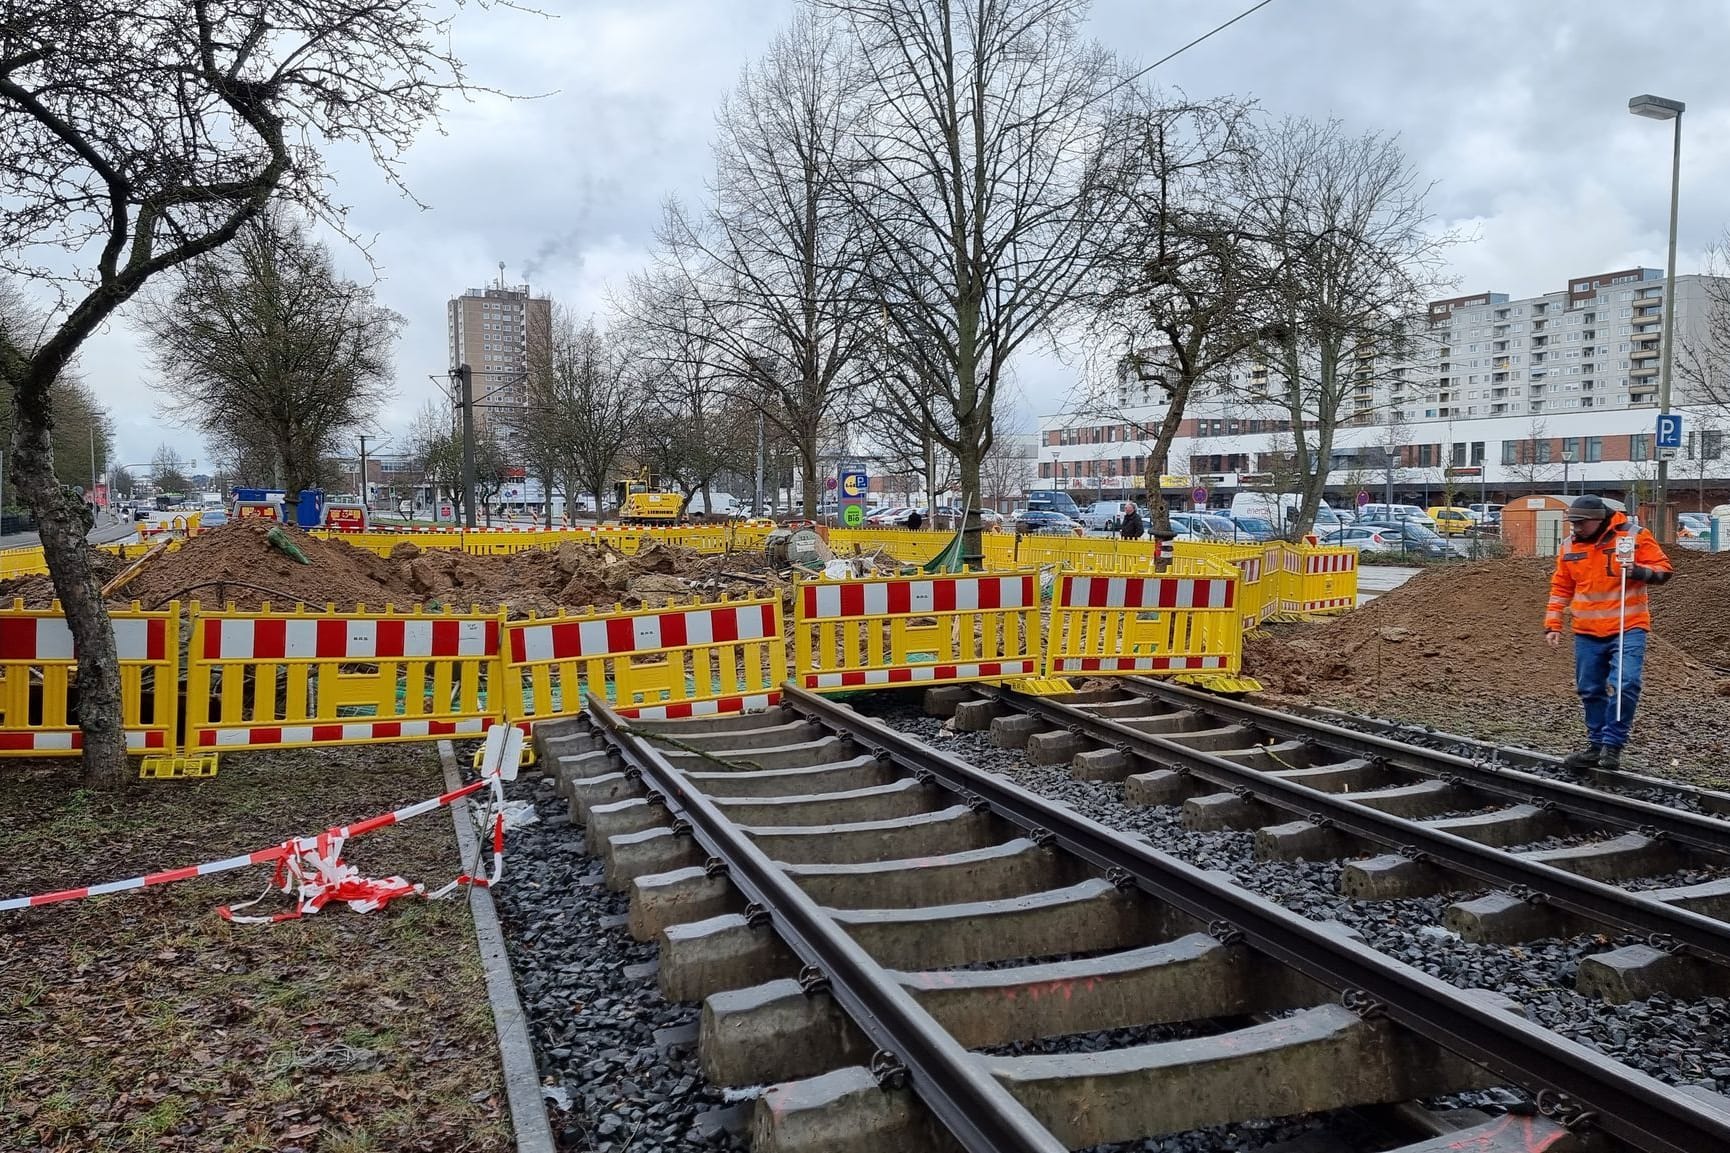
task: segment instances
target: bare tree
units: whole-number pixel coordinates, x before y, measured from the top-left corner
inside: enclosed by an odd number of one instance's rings
[[[82,510],[54,484],[52,388],[81,345],[156,274],[222,246],[273,197],[295,198],[337,219],[319,148],[337,140],[357,143],[395,180],[395,160],[435,115],[442,91],[465,85],[460,63],[449,46],[449,16],[434,16],[431,0],[307,0],[228,4],[200,0],[15,0],[0,9],[0,138],[6,145],[0,172],[0,270],[60,285],[60,298],[40,340],[22,344],[0,337],[0,383],[14,399],[14,476],[37,518],[50,573],[79,653],[79,711],[86,778],[117,786],[126,777],[116,648],[99,587],[83,546]]]
[[[191,483],[185,471],[186,463],[169,443],[162,442],[152,458],[151,473],[152,482],[161,494],[185,495]]]
[[[958,461],[964,502],[979,498],[981,463],[991,447],[994,405],[1000,380],[1014,354],[1030,340],[1049,333],[1091,275],[1121,198],[1108,194],[1105,95],[1115,72],[1108,54],[1080,34],[1083,0],[814,0],[814,6],[847,22],[863,56],[863,91],[872,113],[859,133],[860,164],[849,187],[876,239],[867,273],[901,353],[919,361],[920,397],[932,432]],[[970,533],[965,552],[977,558],[981,542]]]
[[[711,483],[722,472],[744,470],[755,457],[757,406],[745,403],[726,367],[728,355],[723,348],[716,315],[693,293],[689,281],[663,273],[633,279],[626,323],[620,337],[646,389],[650,418],[643,422],[638,439],[639,454],[652,462],[656,473],[679,485],[686,506],[701,491],[705,511],[713,512]],[[646,324],[641,318],[657,318]]]
[[[328,247],[311,239],[303,222],[281,207],[272,207],[245,223],[231,244],[180,265],[165,276],[159,289],[141,295],[138,319],[152,346],[159,382],[179,420],[219,439],[242,428],[255,445],[269,449],[272,484],[293,494],[319,482],[323,462],[351,432],[366,425],[394,382],[390,352],[404,318],[374,302],[372,289],[337,276]]]
[[[409,456],[427,483],[432,486],[435,505],[442,494],[452,496],[454,506],[459,502],[463,484],[462,442],[460,432],[453,423],[449,410],[429,399],[416,414],[409,427]]]
[[[1005,505],[1018,502],[1026,490],[1028,483],[1037,473],[1037,447],[1033,424],[1022,405],[1014,403],[1006,394],[995,408],[996,426],[993,431],[992,444],[981,465],[981,500],[997,512],[1007,511]]]
[[[1248,107],[1233,99],[1163,104],[1150,94],[1143,106],[1126,113],[1136,142],[1122,185],[1130,209],[1094,288],[1089,333],[1116,354],[1116,378],[1154,382],[1166,401],[1158,424],[1147,430],[1146,486],[1154,530],[1166,527],[1167,508],[1157,478],[1172,470],[1167,459],[1193,393],[1208,380],[1218,383],[1260,342],[1277,334],[1271,326],[1273,270],[1254,231],[1258,223],[1252,185],[1258,143]],[[1108,393],[1100,392],[1087,407],[1127,419]]]
[[[626,447],[637,433],[646,410],[641,383],[631,375],[624,352],[591,319],[579,327],[564,309],[555,311],[552,339],[552,366],[560,413],[565,423],[567,494],[586,491],[595,495],[597,520],[603,519],[605,492]]]
[[[1730,415],[1730,228],[1708,248],[1703,286],[1706,308],[1702,322],[1687,333],[1678,334],[1673,370],[1691,400]]]
[[[1547,422],[1540,417],[1534,417],[1528,422],[1526,439],[1514,442],[1514,458],[1512,462],[1504,461],[1504,467],[1515,480],[1525,485],[1528,493],[1538,493],[1556,479],[1559,469],[1551,454],[1552,441],[1549,436]]]
[[[713,204],[698,212],[670,202],[659,237],[659,279],[683,300],[700,305],[715,368],[799,449],[806,507],[815,510],[820,494],[819,438],[848,398],[840,384],[856,370],[876,317],[858,287],[870,235],[840,186],[861,107],[850,62],[836,30],[801,13],[760,62],[749,68],[719,114]],[[637,323],[688,326],[690,315],[683,307],[669,317],[633,309]],[[655,299],[657,285],[642,284],[635,300]]]
[[[1319,509],[1337,430],[1348,422],[1374,422],[1380,375],[1415,355],[1427,331],[1421,304],[1443,283],[1440,272],[1444,252],[1458,237],[1434,231],[1425,204],[1427,190],[1394,139],[1375,133],[1350,136],[1339,123],[1292,119],[1265,137],[1253,172],[1256,230],[1269,248],[1278,294],[1268,355],[1281,372],[1303,502],[1298,514],[1298,531],[1308,531]]]

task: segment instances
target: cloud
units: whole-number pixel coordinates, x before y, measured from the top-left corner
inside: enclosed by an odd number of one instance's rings
[[[1477,237],[1451,254],[1463,290],[1488,289],[1522,295],[1559,289],[1571,275],[1638,264],[1662,265],[1668,227],[1669,126],[1629,116],[1626,99],[1646,90],[1686,101],[1680,268],[1688,272],[1727,223],[1716,192],[1730,180],[1730,106],[1719,78],[1725,33],[1721,7],[1682,0],[1583,0],[1563,7],[1490,0],[1277,0],[1162,68],[1156,78],[1193,95],[1253,94],[1270,114],[1337,117],[1353,129],[1397,134],[1415,166],[1435,184],[1430,203],[1439,227],[1457,227]],[[442,132],[427,131],[406,159],[403,176],[427,209],[403,201],[353,148],[332,154],[336,185],[357,234],[375,238],[379,299],[409,320],[396,355],[398,396],[381,418],[382,432],[396,432],[438,387],[428,378],[445,372],[445,300],[495,277],[503,259],[509,283],[526,281],[582,314],[604,310],[608,292],[644,263],[665,196],[704,197],[716,104],[792,12],[792,0],[622,0],[560,5],[553,21],[504,9],[464,9],[454,39],[476,82],[539,99],[481,95],[447,109]],[[136,333],[122,320],[87,345],[83,369],[117,419],[123,460],[147,460],[160,440],[186,441],[157,414]],[[1128,59],[1155,60],[1241,9],[1163,0],[1097,0],[1090,20],[1094,35]],[[1061,362],[1034,344],[1014,369],[1033,411],[1058,409],[1082,359]],[[373,277],[360,254],[339,246],[338,260],[349,276]]]

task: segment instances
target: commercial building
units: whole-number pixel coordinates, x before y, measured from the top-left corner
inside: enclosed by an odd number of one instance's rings
[[[500,435],[508,439],[515,422],[506,419],[512,410],[526,406],[526,377],[531,362],[550,355],[551,325],[551,299],[532,296],[528,284],[508,286],[504,283],[502,263],[498,284],[466,290],[447,304],[448,352],[451,367],[466,363],[471,367],[477,428],[490,421],[497,421]]]
[[[1703,339],[1712,309],[1712,277],[1678,276],[1675,302],[1667,302],[1661,270],[1629,269],[1573,278],[1563,290],[1521,299],[1487,291],[1431,302],[1412,347],[1398,360],[1366,353],[1353,359],[1327,467],[1329,496],[1350,501],[1358,491],[1434,505],[1449,491],[1459,498],[1501,500],[1517,494],[1571,489],[1621,497],[1646,493],[1656,474],[1655,434],[1664,311],[1674,306],[1678,347]],[[1163,471],[1169,489],[1206,488],[1212,504],[1228,504],[1232,492],[1294,484],[1290,415],[1277,400],[1285,391],[1277,369],[1251,361],[1192,397]],[[1139,491],[1154,433],[1166,413],[1156,381],[1121,382],[1113,403],[1079,403],[1040,420],[1041,483],[1102,496]],[[1671,488],[1678,510],[1730,499],[1730,462],[1722,451],[1730,413],[1709,401],[1679,367],[1672,376],[1672,407],[1683,414],[1685,439],[1671,466]]]

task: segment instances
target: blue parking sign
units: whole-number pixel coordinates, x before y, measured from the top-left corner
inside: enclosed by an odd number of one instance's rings
[[[1656,446],[1660,448],[1680,448],[1682,444],[1682,413],[1660,413],[1657,418]]]

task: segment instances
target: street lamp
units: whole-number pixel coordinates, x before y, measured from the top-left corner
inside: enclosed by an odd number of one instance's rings
[[[1674,319],[1676,310],[1675,284],[1680,155],[1680,137],[1681,121],[1685,103],[1647,94],[1629,99],[1629,111],[1634,115],[1657,120],[1674,120],[1672,173],[1668,248],[1662,341],[1663,345],[1660,372],[1660,408],[1662,417],[1670,414]],[[1660,542],[1669,542],[1672,536],[1668,512],[1668,460],[1661,449],[1659,453],[1656,503],[1657,535]]]
[[[1569,480],[1571,464],[1575,461],[1577,453],[1572,450],[1563,450],[1560,455],[1564,466],[1564,483],[1562,496],[1566,497],[1569,493]]]
[[[1054,490],[1060,487],[1058,483],[1059,475],[1058,462],[1060,453],[1058,449],[1054,448],[1051,451],[1052,462],[1051,477],[1051,486]]]

